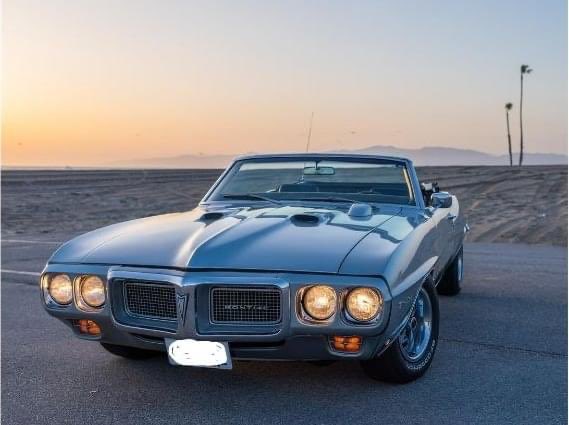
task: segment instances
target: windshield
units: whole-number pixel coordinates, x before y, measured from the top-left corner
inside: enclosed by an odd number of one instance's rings
[[[261,200],[269,202],[281,203],[285,201],[311,201],[386,203],[409,205],[415,205],[412,188],[405,163],[393,160],[336,159],[332,160],[264,159],[245,160],[236,162],[207,200],[211,201],[244,200]]]

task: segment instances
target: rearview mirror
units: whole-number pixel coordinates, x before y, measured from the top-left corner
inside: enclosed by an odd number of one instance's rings
[[[450,208],[452,205],[452,195],[451,195],[447,192],[436,192],[438,193],[433,193],[431,196],[431,206],[435,208]]]
[[[304,175],[334,175],[336,170],[332,167],[304,167],[303,172]]]

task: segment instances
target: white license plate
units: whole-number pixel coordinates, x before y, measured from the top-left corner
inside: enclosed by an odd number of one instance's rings
[[[176,340],[166,338],[165,341],[170,362],[175,365],[232,369],[232,364],[227,342],[198,341],[191,339]]]

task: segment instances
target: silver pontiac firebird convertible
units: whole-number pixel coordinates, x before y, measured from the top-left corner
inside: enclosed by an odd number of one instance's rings
[[[403,383],[419,378],[430,366],[438,343],[439,321],[438,294],[454,295],[460,291],[463,274],[463,239],[468,229],[456,198],[432,184],[420,183],[409,159],[368,155],[314,154],[253,155],[239,158],[225,171],[194,210],[119,223],[82,235],[62,245],[49,260],[41,276],[41,297],[47,312],[67,324],[77,337],[99,342],[109,352],[126,358],[143,359],[164,351],[173,365],[231,368],[233,359],[329,361],[338,360],[358,360],[371,378]]]

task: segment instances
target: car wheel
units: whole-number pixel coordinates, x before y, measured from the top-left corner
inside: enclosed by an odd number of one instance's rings
[[[103,348],[107,351],[113,354],[124,358],[136,360],[141,360],[150,358],[156,356],[160,352],[155,351],[140,349],[132,347],[122,346],[112,344],[104,343],[100,343]]]
[[[399,336],[381,356],[361,363],[365,373],[372,378],[393,383],[407,383],[415,380],[422,376],[430,366],[433,359],[438,341],[439,323],[439,308],[437,295],[432,281],[428,280],[420,289],[411,314],[405,326]]]
[[[446,271],[438,285],[437,290],[439,294],[451,296],[456,295],[461,291],[461,285],[463,278],[464,271],[463,262],[463,248],[461,247],[458,253]]]

